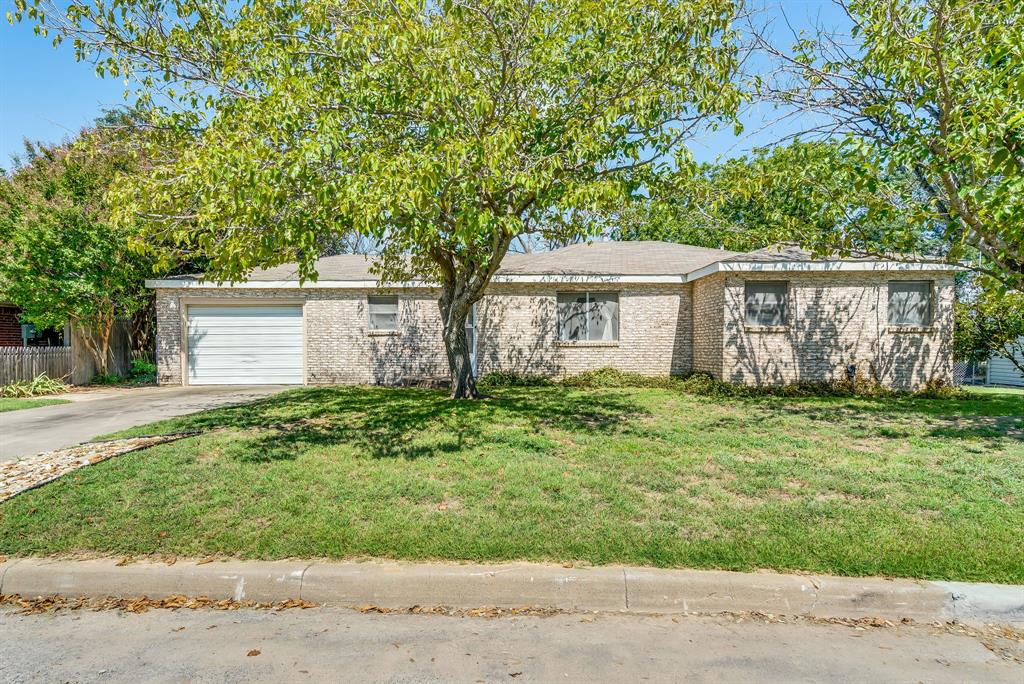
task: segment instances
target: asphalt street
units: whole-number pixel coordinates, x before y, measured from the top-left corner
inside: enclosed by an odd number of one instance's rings
[[[179,681],[256,682],[354,681],[389,682],[585,682],[665,681],[718,682],[1024,682],[1020,645],[928,626],[862,628],[805,621],[779,624],[734,616],[644,616],[613,614],[563,614],[546,617],[456,617],[439,615],[367,614],[345,609],[237,610],[152,610],[144,614],[85,610],[19,616],[9,606],[0,611],[0,681],[153,682]]]

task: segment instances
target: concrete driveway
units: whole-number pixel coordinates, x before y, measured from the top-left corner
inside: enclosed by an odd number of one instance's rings
[[[228,405],[245,403],[292,388],[288,386],[225,386],[183,387],[177,386],[122,389],[101,389],[64,395],[71,403],[0,413],[0,462],[82,443],[98,436],[164,419]]]

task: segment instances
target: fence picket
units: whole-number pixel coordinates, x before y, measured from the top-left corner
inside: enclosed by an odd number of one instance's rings
[[[30,380],[43,373],[52,379],[68,379],[72,371],[72,356],[70,347],[0,347],[0,386],[17,381]]]

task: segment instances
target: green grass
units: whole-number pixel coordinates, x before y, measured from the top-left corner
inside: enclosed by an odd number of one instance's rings
[[[0,398],[0,413],[57,404],[69,403],[68,400],[62,399],[41,397],[39,398]]]
[[[1024,393],[985,391],[960,400],[836,398],[706,398],[667,389],[579,389],[551,386],[495,388],[487,402],[452,402],[432,390],[369,388],[314,388],[295,390],[240,407],[219,409],[137,428],[123,435],[198,429],[202,434],[100,463],[0,505],[0,553],[17,555],[85,552],[257,558],[370,556],[406,559],[529,560],[712,568],[802,570],[827,573],[1024,582]]]

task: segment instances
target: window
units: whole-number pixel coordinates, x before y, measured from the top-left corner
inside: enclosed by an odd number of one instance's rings
[[[745,309],[746,324],[752,326],[785,326],[787,322],[788,296],[789,283],[785,281],[747,281],[745,285]]]
[[[381,331],[394,331],[398,329],[398,296],[369,296],[368,300],[369,306],[369,326],[370,330]]]
[[[617,293],[584,293],[558,293],[557,298],[558,322],[558,340],[563,341],[617,341],[619,330],[619,306]]]
[[[888,285],[888,322],[890,326],[901,327],[923,327],[930,326],[932,322],[932,283],[928,281],[890,281]]]

